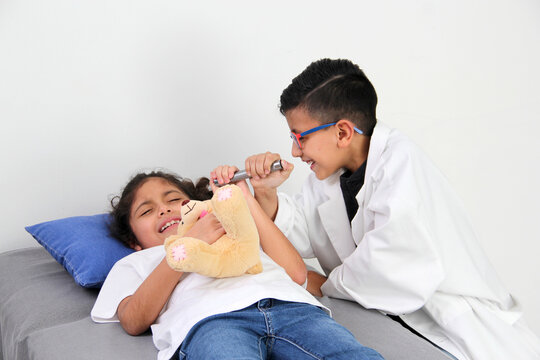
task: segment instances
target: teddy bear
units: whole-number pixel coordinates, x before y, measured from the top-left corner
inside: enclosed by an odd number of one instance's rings
[[[253,218],[240,188],[233,184],[224,186],[216,190],[211,200],[202,201],[191,200],[183,205],[181,209],[182,218],[176,235],[169,236],[165,241],[166,259],[169,266],[176,271],[187,272],[194,272],[205,276],[218,278],[239,276],[245,274],[256,274],[262,272],[262,264],[260,258],[259,235]],[[185,233],[193,226],[198,219],[213,212],[224,228],[225,234],[212,244],[190,237],[186,237]]]

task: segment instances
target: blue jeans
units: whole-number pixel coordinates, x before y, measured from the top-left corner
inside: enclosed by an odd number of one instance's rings
[[[313,305],[269,299],[264,299],[242,310],[211,316],[200,321],[192,328],[184,340],[178,352],[180,360],[192,360],[259,359],[290,359],[294,360],[309,359],[337,359],[352,360],[356,359],[377,360],[384,359],[376,351],[361,345],[348,330],[329,317],[326,312]]]

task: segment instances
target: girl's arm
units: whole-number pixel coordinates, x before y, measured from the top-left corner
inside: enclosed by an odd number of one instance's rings
[[[258,230],[262,249],[269,256],[279,265],[284,268],[293,281],[301,285],[305,283],[307,274],[307,270],[304,261],[294,247],[266,213],[258,202],[251,193],[246,181],[236,183],[242,190],[245,198]],[[216,187],[212,184],[214,192]]]
[[[125,331],[131,335],[138,335],[144,333],[155,321],[168,300],[172,292],[180,280],[183,273],[172,270],[169,266],[164,258],[154,270],[144,281],[133,295],[127,297],[122,300],[118,307],[117,313],[121,324]]]
[[[182,276],[183,272],[178,272],[170,268],[165,257],[139,287],[134,294],[123,299],[120,303],[117,310],[118,317],[122,326],[127,333],[131,335],[139,335],[146,331],[156,320]],[[225,232],[221,226],[215,226],[219,222],[213,214],[209,214],[198,221],[186,234],[186,236],[195,237],[211,244],[221,237]]]
[[[275,203],[262,201],[263,205],[252,195],[246,182],[242,181],[236,183],[242,190],[256,224],[259,234],[261,246],[264,252],[268,255],[278,264],[283,267],[292,280],[299,284],[304,284],[306,279],[307,273],[306,267],[301,257],[294,247],[274,223],[271,217],[275,217],[277,210],[277,195],[274,189],[270,189],[268,193],[270,198],[275,195]],[[250,180],[253,186],[257,181],[266,182],[257,175],[264,172],[265,167],[270,175],[269,169],[272,162],[279,158],[278,154],[265,153],[253,156],[246,160],[246,170],[254,177]],[[221,184],[228,183],[238,169],[236,166],[231,166],[223,165],[216,168],[211,172],[210,176],[211,180],[215,179]],[[267,180],[272,187],[276,187],[288,177],[293,169],[293,165],[283,161],[284,170],[272,173]],[[217,188],[212,180],[211,182],[212,190],[215,192]],[[259,165],[259,173],[255,170]]]
[[[293,281],[301,285],[305,283],[307,274],[307,270],[304,261],[294,247],[265,212],[254,197],[250,194],[246,199],[251,212],[256,224],[259,234],[261,246],[264,252],[268,255],[279,265],[284,268]]]

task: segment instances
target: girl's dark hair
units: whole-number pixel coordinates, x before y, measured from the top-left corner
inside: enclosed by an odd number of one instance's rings
[[[209,179],[204,177],[199,179],[195,185],[190,179],[182,178],[176,174],[159,171],[154,171],[147,173],[138,173],[126,184],[120,196],[116,196],[111,199],[112,210],[110,211],[111,219],[109,225],[108,223],[110,234],[114,237],[121,241],[126,246],[131,247],[139,244],[132,230],[129,222],[130,218],[130,213],[136,191],[148,180],[152,178],[159,178],[163,179],[180,190],[193,200],[207,200],[211,198],[213,194],[209,187]]]

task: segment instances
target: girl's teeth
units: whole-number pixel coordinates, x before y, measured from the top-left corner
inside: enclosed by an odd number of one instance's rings
[[[167,223],[161,228],[160,232],[162,232],[172,225],[175,224],[177,224],[181,221],[177,220],[175,220]]]

